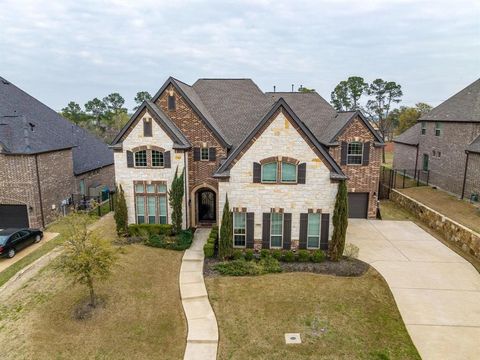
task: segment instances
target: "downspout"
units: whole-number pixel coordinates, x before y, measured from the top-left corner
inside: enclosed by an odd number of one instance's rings
[[[419,144],[417,144],[416,147],[416,159],[415,164],[414,175],[414,179],[416,178],[417,174],[418,159],[419,149]]]
[[[466,181],[468,166],[469,157],[469,153],[468,151],[464,151],[466,152],[466,159],[464,173],[464,177],[463,181],[462,190],[461,199],[464,199],[465,189],[466,185]]]
[[[37,181],[38,191],[40,206],[41,217],[42,223],[42,228],[45,228],[45,221],[43,209],[43,204],[40,179],[39,173],[38,162],[38,154],[35,154],[35,164]]]

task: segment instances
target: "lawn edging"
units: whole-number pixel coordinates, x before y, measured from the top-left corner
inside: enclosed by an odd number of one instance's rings
[[[430,228],[443,234],[448,241],[456,243],[464,251],[472,255],[476,258],[480,260],[480,234],[472,230],[450,218],[414,199],[394,189],[393,188],[390,197],[391,200],[409,211],[422,221],[426,223]]]

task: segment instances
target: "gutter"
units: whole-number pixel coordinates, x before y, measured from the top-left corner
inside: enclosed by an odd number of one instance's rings
[[[467,150],[465,151],[466,155],[466,159],[465,164],[464,175],[462,189],[461,199],[464,199],[466,183],[467,172],[468,168],[469,156],[469,151]]]

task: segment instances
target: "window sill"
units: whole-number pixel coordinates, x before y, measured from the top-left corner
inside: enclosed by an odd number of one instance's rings
[[[233,248],[236,249],[246,249],[246,246],[235,246],[234,244]]]

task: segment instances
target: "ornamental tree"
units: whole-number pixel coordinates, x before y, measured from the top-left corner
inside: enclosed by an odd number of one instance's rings
[[[224,207],[220,232],[220,238],[219,242],[218,251],[219,258],[224,259],[232,256],[233,252],[233,231],[232,214],[229,206],[228,197],[226,194],[226,199]]]
[[[333,261],[339,261],[342,257],[345,246],[346,235],[346,231],[348,226],[348,205],[347,190],[346,181],[342,180],[339,184],[338,191],[336,197],[335,207],[333,217],[333,224],[334,228],[332,238],[330,249],[330,259]]]
[[[172,210],[172,214],[171,216],[174,234],[178,234],[182,229],[183,216],[182,209],[182,204],[184,193],[184,168],[181,174],[182,175],[178,176],[178,167],[177,167],[174,178],[172,182],[171,187],[169,191],[169,203]]]
[[[126,236],[128,233],[128,213],[125,196],[124,191],[121,184],[116,190],[114,197],[114,217],[116,224],[116,231],[119,236]]]

